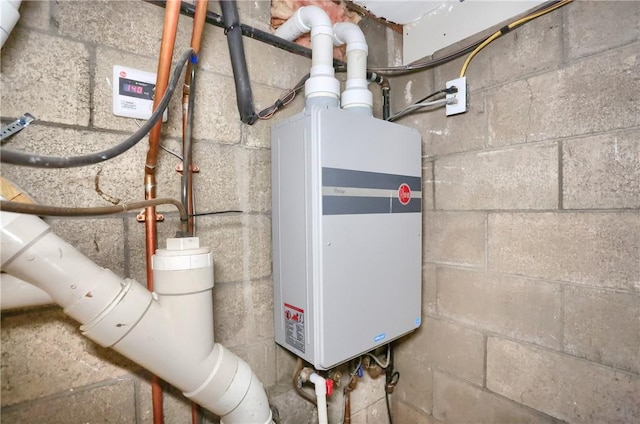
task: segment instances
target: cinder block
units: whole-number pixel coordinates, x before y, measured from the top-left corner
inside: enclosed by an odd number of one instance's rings
[[[559,419],[571,422],[586,422],[627,423],[640,421],[640,404],[637,400],[640,393],[640,380],[638,376],[616,370],[559,353],[524,345],[514,342],[491,337],[488,341],[487,356],[487,388],[508,398]]]
[[[356,414],[352,418],[352,424],[375,424],[377,423],[384,424],[388,423],[388,416],[386,407],[386,403],[385,399],[381,399],[376,402],[368,407],[367,409]]]
[[[148,72],[157,73],[158,59],[151,57],[147,58],[133,53],[129,53],[104,47],[96,47],[96,62],[94,71],[93,105],[93,127],[122,131],[135,132],[139,128],[134,119],[116,116],[113,113],[113,85],[118,83],[113,78],[113,66],[116,65],[128,67]],[[163,124],[163,134],[175,137],[181,137],[182,133],[182,78],[175,90],[168,107],[168,121]]]
[[[311,65],[311,60],[305,57],[297,55],[269,45],[262,42],[245,37],[244,40],[245,53],[250,79],[253,84],[259,83],[265,85],[282,89],[293,88],[296,83],[309,72]]]
[[[208,216],[198,217],[196,223],[201,245],[211,247],[214,257],[215,283],[254,280],[271,275],[271,230],[269,217],[260,215],[230,215],[226,216]],[[145,272],[144,225],[129,218],[129,229],[130,275],[142,283],[146,281]],[[175,237],[175,233],[179,228],[177,217],[165,218],[165,222],[158,224],[158,244],[161,248],[166,244],[165,240],[169,237]]]
[[[476,267],[483,267],[485,263],[485,228],[486,214],[478,212],[432,212],[424,211],[423,216],[424,227],[423,238],[423,251],[425,261],[446,264],[453,264]]]
[[[439,369],[449,372],[475,384],[482,385],[484,376],[484,336],[479,332],[465,328],[449,322],[425,316],[421,327],[409,335],[399,341],[396,347],[396,351],[399,357],[409,357],[422,366],[434,369]]]
[[[563,204],[565,209],[618,208],[640,208],[640,202],[640,148],[640,130],[632,130],[579,139],[563,141]],[[636,6],[639,11],[640,7]]]
[[[191,424],[191,401],[185,397],[180,391],[169,384],[162,382],[163,392],[163,408],[164,420],[167,423],[184,424]],[[151,374],[147,372],[141,372],[138,381],[137,391],[138,407],[138,422],[141,424],[151,424],[154,422],[153,417],[153,410],[151,394]]]
[[[269,387],[276,383],[276,347],[273,342],[273,336],[272,331],[267,331],[261,338],[271,333],[271,338],[258,344],[253,344],[254,338],[246,339],[244,345],[232,347],[231,350],[248,364],[256,375],[264,387]],[[271,326],[273,321],[271,317]]]
[[[494,394],[490,392],[453,378],[446,374],[439,372],[434,372],[434,406],[433,415],[444,422],[459,423],[469,423],[473,422],[490,424],[517,423],[553,423],[554,421],[550,418],[539,415],[524,407]]]
[[[385,377],[383,375],[373,380],[366,372],[363,378],[359,380],[357,388],[351,394],[351,409],[354,414],[362,410],[366,410],[369,406],[374,404],[384,397],[385,391],[384,387],[385,385]]]
[[[271,126],[301,112],[304,107],[304,91],[302,88],[297,94],[293,101],[277,112],[268,120],[259,120],[253,125],[242,125],[242,140],[244,145],[250,148],[270,148],[271,144]],[[261,84],[252,84],[255,108],[256,113],[272,105],[284,94],[284,90],[265,86]]]
[[[444,108],[438,108],[434,110],[427,109],[423,112],[414,113],[398,121],[398,123],[416,128],[422,134],[423,148],[423,155],[431,157],[460,152],[479,150],[485,148],[487,129],[487,117],[484,93],[473,93],[469,99],[469,112],[451,117],[446,116]]]
[[[519,214],[501,213],[489,214],[488,229],[488,266],[489,270],[559,281],[636,291],[640,290],[637,277],[640,270],[640,215],[636,212],[624,213],[539,213]]]
[[[596,1],[584,1],[574,3],[563,9],[566,17],[565,43],[566,55],[571,59],[585,56],[618,47],[640,39],[640,8],[637,2],[617,1],[602,2]]]
[[[198,59],[198,66],[203,70],[227,76],[233,76],[229,52],[227,39],[224,33],[224,29],[209,24],[205,24],[201,44],[200,53]],[[209,2],[210,6],[217,2]]]
[[[38,120],[86,127],[89,123],[90,105],[89,51],[85,45],[65,39],[23,29],[18,26],[2,49],[2,75],[0,89],[2,93],[2,117],[17,118],[28,112],[35,116]]]
[[[444,158],[437,161],[435,172],[437,205],[438,209],[554,209],[558,203],[558,148],[556,143],[493,151],[488,151]]]
[[[564,312],[565,326],[564,351],[590,360],[640,374],[640,332],[637,327],[640,320],[640,294],[616,292],[571,286],[566,286],[564,293]]]
[[[422,315],[436,314],[437,310],[437,289],[436,266],[432,264],[427,263],[423,264],[422,285]]]
[[[268,393],[269,402],[279,410],[281,424],[292,424],[311,423],[316,411],[316,407],[298,395],[291,385],[291,381],[289,381],[269,388]]]
[[[513,80],[525,75],[556,67],[561,60],[562,14],[555,12],[534,20],[495,40],[471,60],[467,73],[468,82],[472,98],[475,90],[507,81]],[[437,88],[444,88],[446,81],[457,78],[467,55],[456,60],[435,68],[435,79]]]
[[[244,345],[258,341],[273,340],[274,336],[273,307],[273,288],[270,281],[261,281],[257,282],[250,282],[219,284],[214,287],[214,312],[215,340],[233,350]],[[275,349],[273,355],[273,362],[271,366],[274,370],[274,381],[275,379]]]
[[[139,367],[112,350],[102,348],[80,334],[79,324],[67,317],[59,309],[46,309],[41,311],[33,311],[11,316],[3,316],[1,325],[2,343],[2,386],[1,399],[3,407],[48,396],[60,392],[74,389],[124,375],[135,370]]]
[[[432,381],[432,369],[428,366],[421,364],[411,357],[403,354],[395,357],[396,369],[400,372],[401,377],[394,392],[394,396],[403,402],[411,405],[422,412],[428,414],[432,413],[432,398],[433,394]]]
[[[420,100],[434,91],[433,86],[433,77],[431,73],[427,72],[421,72],[417,73],[411,73],[389,78],[391,88],[390,105],[392,115],[398,113],[410,105]],[[397,122],[407,126],[408,119],[404,118]]]
[[[401,423],[422,424],[442,424],[442,422],[431,416],[420,412],[403,402],[394,399],[393,403],[392,416],[395,422]],[[389,421],[381,417],[381,419],[372,423],[368,421],[368,424],[383,424]]]
[[[46,220],[55,233],[88,257],[101,267],[108,268],[120,277],[125,277],[124,236],[124,229],[123,218],[115,218],[111,219],[52,219]]]
[[[640,125],[640,80],[630,77],[637,73],[640,53],[640,49],[637,43],[571,64],[565,68],[505,85],[486,94],[489,119],[488,145],[498,146],[581,135]]]
[[[434,164],[432,160],[423,159],[422,174],[422,206],[423,210],[434,210],[434,185],[433,170]]]
[[[195,94],[195,104],[193,120],[193,135],[194,139],[217,141],[223,143],[232,144],[240,142],[241,136],[240,128],[242,124],[239,117],[239,113],[237,108],[235,87],[233,78],[219,75],[203,71],[198,73]]]
[[[113,381],[99,387],[88,389],[72,390],[63,396],[44,399],[39,401],[26,403],[9,408],[2,408],[1,419],[7,423],[33,423],[37,422],[46,423],[132,423],[136,422],[136,410],[133,381],[128,380]]]
[[[132,53],[154,57],[158,57],[162,33],[165,9],[151,4],[134,1],[122,1],[98,0],[89,2],[70,0],[72,1],[57,1],[53,8],[53,15],[54,23],[60,34],[66,36],[86,42],[126,50]],[[180,15],[174,53],[174,61],[189,45],[192,24],[192,18]]]
[[[536,280],[490,273],[440,267],[437,271],[438,287],[438,308],[439,313],[465,323],[484,328],[491,331],[552,348],[561,349],[562,340],[561,303],[561,291],[559,285]]]
[[[21,3],[19,11],[20,15],[20,20],[18,21],[18,25],[47,31],[49,28],[52,1],[25,1]]]
[[[278,345],[275,346],[276,352],[276,381],[279,383],[290,384],[294,374],[294,370],[296,365],[297,358],[294,354],[283,348]]]
[[[244,212],[265,212],[271,210],[270,152],[266,150],[246,149],[238,145],[229,146],[205,141],[194,143],[194,163],[200,167],[199,173],[193,175],[197,212],[237,210]]]

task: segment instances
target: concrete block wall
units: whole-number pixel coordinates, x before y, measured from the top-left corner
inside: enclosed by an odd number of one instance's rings
[[[467,74],[470,92],[470,109],[468,114],[446,118],[443,110],[415,114],[399,122],[420,129],[423,138],[424,192],[433,195],[424,201],[424,240],[423,323],[421,330],[397,343],[397,362],[401,377],[394,400],[396,422],[410,423],[630,423],[640,420],[640,3],[631,1],[576,1],[493,42],[472,61]],[[393,80],[394,103],[398,109],[442,87],[447,80],[457,78],[463,58],[428,71]]]
[[[300,97],[270,121],[262,121],[251,127],[239,122],[235,92],[226,39],[221,29],[206,25],[197,84],[194,135],[195,162],[202,171],[194,176],[197,213],[234,210],[242,212],[198,217],[196,230],[204,245],[212,247],[215,264],[214,312],[216,339],[248,362],[268,389],[271,401],[279,408],[284,423],[314,422],[313,407],[290,390],[295,358],[274,344],[271,243],[270,124],[303,109]],[[140,1],[23,1],[20,22],[1,51],[1,117],[4,124],[30,111],[38,120],[4,145],[9,148],[55,155],[74,155],[113,146],[138,128],[132,120],[111,115],[112,66],[117,64],[155,72],[165,9]],[[88,422],[151,423],[150,375],[126,359],[83,338],[76,324],[54,306],[2,314],[1,413],[2,422],[84,423]],[[77,169],[49,170],[2,166],[2,174],[44,204],[90,206],[144,199],[143,169],[147,146],[146,139],[126,154],[102,164]],[[144,229],[132,213],[97,219],[47,219],[55,231],[100,265],[145,283]],[[256,108],[265,108],[309,71],[310,61],[245,37],[244,41]],[[359,423],[375,423],[381,412],[382,388],[378,381],[362,384],[351,405]],[[161,150],[158,171],[158,197],[179,198],[179,175],[173,170],[178,160]],[[165,422],[175,424],[191,422],[189,405],[175,389],[168,387],[165,396]],[[270,1],[238,1],[242,21],[268,31]],[[172,99],[162,142],[169,149],[180,152],[180,93]],[[158,227],[160,245],[177,230],[177,215],[171,207],[158,208],[167,217]],[[181,16],[174,59],[190,44],[191,20]],[[338,394],[330,404],[333,422],[341,418],[342,397]],[[211,2],[210,10],[219,11],[218,2]]]

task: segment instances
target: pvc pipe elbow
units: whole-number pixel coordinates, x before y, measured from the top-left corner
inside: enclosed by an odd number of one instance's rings
[[[322,33],[333,36],[331,21],[324,10],[317,6],[303,6],[296,10],[293,16],[276,30],[275,35],[288,40],[293,41],[303,34],[312,31],[312,36]]]
[[[364,35],[361,29],[356,24],[348,22],[336,23],[333,27],[334,43],[337,46],[344,44],[347,44],[347,53],[348,53],[354,50],[360,50],[368,54],[368,46]]]
[[[315,373],[312,373],[309,379],[311,383],[313,383],[315,387],[315,394],[318,396],[326,396],[327,392],[326,383],[326,379]]]

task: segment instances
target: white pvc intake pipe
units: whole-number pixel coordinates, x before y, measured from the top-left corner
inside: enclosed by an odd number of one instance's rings
[[[368,47],[365,37],[362,31],[356,24],[344,22],[334,24],[334,41],[336,45],[347,44],[347,76],[346,87],[341,96],[341,105],[343,109],[358,108],[371,116],[373,105],[373,97],[371,92],[368,88],[368,82],[366,78]]]
[[[296,10],[292,17],[276,30],[275,35],[290,41],[297,39],[301,35],[311,31],[312,64],[310,72],[310,77],[305,84],[305,98],[322,97],[332,97],[338,99],[340,92],[340,86],[333,68],[333,39],[334,35],[331,20],[322,8],[315,6],[303,6]]]
[[[83,334],[105,347],[110,347],[144,367],[184,392],[186,396],[219,416],[224,424],[247,423],[271,424],[272,419],[268,401],[262,385],[246,363],[221,345],[213,344],[212,317],[210,303],[213,284],[212,260],[209,250],[200,248],[194,240],[170,242],[167,250],[159,253],[157,272],[167,307],[155,300],[150,292],[133,280],[122,280],[110,271],[99,267],[67,243],[51,232],[49,226],[37,217],[1,212],[1,270],[41,288],[72,317],[80,322]],[[182,327],[201,320],[207,322],[198,334]],[[193,322],[178,321],[176,314],[183,314],[187,303]],[[193,342],[197,338],[205,338],[204,343]],[[183,296],[177,303],[170,303]]]

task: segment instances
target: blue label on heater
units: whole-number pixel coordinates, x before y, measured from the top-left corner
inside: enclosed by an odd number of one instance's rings
[[[378,342],[383,340],[386,337],[386,333],[382,333],[374,337],[374,342]]]
[[[418,327],[421,325],[421,318],[419,317],[415,319],[415,326]]]

